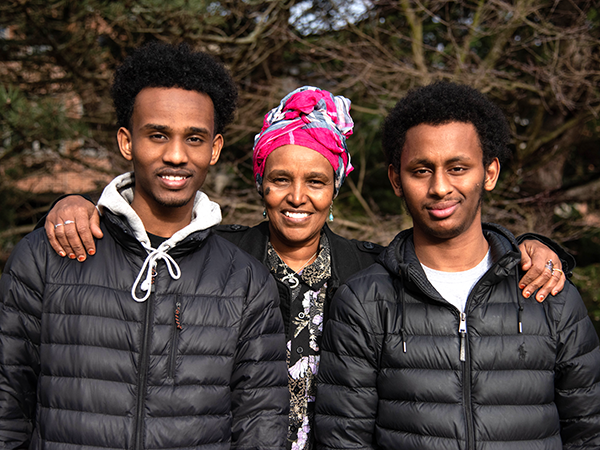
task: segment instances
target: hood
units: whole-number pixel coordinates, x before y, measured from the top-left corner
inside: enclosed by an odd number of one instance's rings
[[[109,211],[113,214],[124,218],[132,229],[134,236],[141,244],[148,254],[132,287],[132,298],[137,301],[144,301],[149,297],[152,280],[152,272],[160,258],[164,260],[172,279],[178,279],[181,275],[179,267],[173,258],[167,252],[192,233],[204,230],[220,223],[222,217],[219,205],[211,201],[202,191],[197,191],[194,202],[191,222],[185,227],[178,231],[165,241],[156,250],[152,247],[142,221],[131,206],[134,195],[134,172],[128,172],[117,177],[105,187],[98,203],[99,214]],[[141,297],[137,295],[138,288],[146,293]],[[145,271],[145,279],[141,281]]]
[[[499,276],[506,276],[520,261],[520,251],[517,243],[513,235],[507,229],[495,224],[483,223],[482,227],[484,235],[489,244],[493,263],[494,273]],[[413,238],[413,228],[400,232],[384,250],[380,256],[378,262],[385,267],[392,276],[397,276],[401,270],[407,271],[412,268],[411,272],[417,269],[424,275],[419,261],[416,255]]]

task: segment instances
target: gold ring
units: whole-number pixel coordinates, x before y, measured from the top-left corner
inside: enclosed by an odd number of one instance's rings
[[[553,275],[555,271],[560,272],[563,276],[564,274],[564,273],[561,269],[553,268],[552,271],[552,275]]]

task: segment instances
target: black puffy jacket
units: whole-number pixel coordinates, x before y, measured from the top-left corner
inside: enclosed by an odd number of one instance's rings
[[[410,450],[423,449],[482,450],[545,449],[600,449],[600,351],[597,337],[582,301],[572,284],[567,283],[563,291],[541,304],[532,299],[523,299],[518,288],[520,254],[511,235],[500,228],[485,225],[484,232],[490,245],[494,265],[479,281],[469,296],[465,311],[466,333],[460,334],[461,313],[441,297],[428,281],[415,254],[411,230],[400,233],[381,256],[381,261],[351,278],[338,291],[331,305],[329,321],[324,332],[316,409],[316,439],[321,448],[350,449],[376,448]]]
[[[103,239],[97,241],[98,253],[83,264],[57,256],[48,243],[44,230],[37,230],[22,240],[12,253],[0,283],[0,448],[67,449],[169,449],[285,448],[288,400],[283,328],[276,287],[268,271],[247,254],[209,230],[193,232],[169,252],[183,272],[179,280],[171,279],[164,262],[159,260],[151,297],[141,304],[131,299],[131,287],[147,254],[122,218],[108,213],[102,218]]]

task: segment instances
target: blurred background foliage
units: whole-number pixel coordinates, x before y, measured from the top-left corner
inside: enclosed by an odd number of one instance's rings
[[[185,42],[216,57],[230,69],[241,90],[237,121],[226,130],[226,149],[206,184],[206,191],[224,207],[224,221],[253,225],[261,220],[262,207],[251,180],[251,151],[254,134],[260,129],[263,116],[288,91],[308,83],[351,98],[356,128],[348,142],[356,169],[336,201],[334,229],[347,236],[388,243],[398,230],[412,225],[389,186],[380,146],[380,127],[387,112],[409,89],[442,79],[466,83],[484,92],[504,109],[513,132],[513,159],[504,168],[498,188],[485,200],[484,220],[501,223],[516,234],[533,231],[549,235],[574,253],[580,264],[573,278],[585,298],[592,317],[600,324],[600,65],[600,7],[598,2],[561,0],[468,1],[432,0],[283,0],[170,0],[5,0],[0,7],[0,260],[3,265],[14,243],[29,231],[59,193],[85,191],[97,196],[106,182],[129,167],[116,151],[115,119],[108,93],[114,69],[132,49],[152,40],[174,43]]]

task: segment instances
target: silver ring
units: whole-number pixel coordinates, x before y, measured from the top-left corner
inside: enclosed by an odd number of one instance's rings
[[[63,226],[63,223],[58,223],[54,225],[54,227],[55,229],[61,226]]]
[[[554,266],[552,259],[548,260],[545,266],[545,268],[549,269],[552,273]]]
[[[63,223],[66,225],[70,224],[74,224],[76,222],[72,220],[67,220]]]

